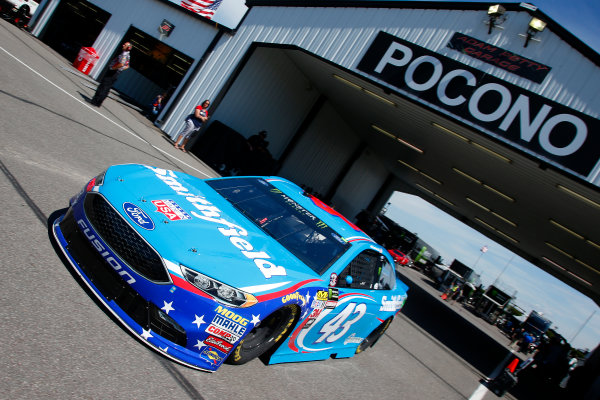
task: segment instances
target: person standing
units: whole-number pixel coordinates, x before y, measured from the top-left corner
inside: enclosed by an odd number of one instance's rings
[[[248,146],[249,144],[250,151],[265,152],[269,144],[267,140],[266,142],[267,133],[264,129],[257,134],[250,136],[247,140]]]
[[[163,94],[158,94],[154,99],[148,108],[150,110],[144,114],[152,120],[155,120],[158,115],[162,109],[165,97],[165,95]]]
[[[96,90],[95,94],[91,100],[91,104],[95,106],[100,107],[105,99],[108,95],[111,88],[116,81],[121,72],[129,68],[130,60],[130,51],[132,48],[131,42],[125,42],[122,46],[122,52],[112,60],[109,66],[109,69],[101,81]]]
[[[201,105],[196,106],[194,113],[188,115],[185,120],[185,124],[183,129],[176,137],[174,141],[174,147],[183,151],[183,152],[187,152],[185,146],[189,140],[192,134],[197,131],[202,127],[202,124],[208,120],[208,108],[210,104],[210,100],[204,100]]]

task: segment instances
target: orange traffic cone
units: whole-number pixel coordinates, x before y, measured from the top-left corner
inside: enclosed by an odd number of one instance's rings
[[[519,363],[519,359],[517,358],[515,358],[507,367],[507,368],[512,374],[515,371]]]

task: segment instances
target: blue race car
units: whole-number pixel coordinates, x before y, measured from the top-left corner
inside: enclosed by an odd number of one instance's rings
[[[388,252],[333,209],[286,179],[274,177],[234,177],[203,180],[183,173],[144,165],[119,165],[111,167],[90,181],[82,191],[70,200],[70,207],[55,220],[52,227],[57,244],[83,281],[115,317],[144,343],[168,358],[195,369],[215,372],[223,362],[242,364],[259,356],[267,364],[351,357],[373,345],[386,329],[407,298],[407,286],[396,277],[393,259]]]

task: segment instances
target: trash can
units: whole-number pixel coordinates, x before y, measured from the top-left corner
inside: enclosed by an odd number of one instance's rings
[[[88,75],[94,65],[99,58],[94,48],[88,47],[82,47],[76,59],[73,63],[73,66],[80,71]]]

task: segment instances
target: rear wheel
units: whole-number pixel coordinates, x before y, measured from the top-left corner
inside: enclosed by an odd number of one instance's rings
[[[362,341],[359,345],[356,350],[356,354],[360,353],[373,346],[377,341],[385,332],[389,326],[393,318],[389,318],[381,324]]]
[[[238,365],[243,364],[263,354],[275,345],[283,340],[295,321],[299,312],[298,307],[289,305],[281,308],[273,313],[263,320],[251,331],[247,335],[238,345],[226,360],[227,364],[233,364]]]

